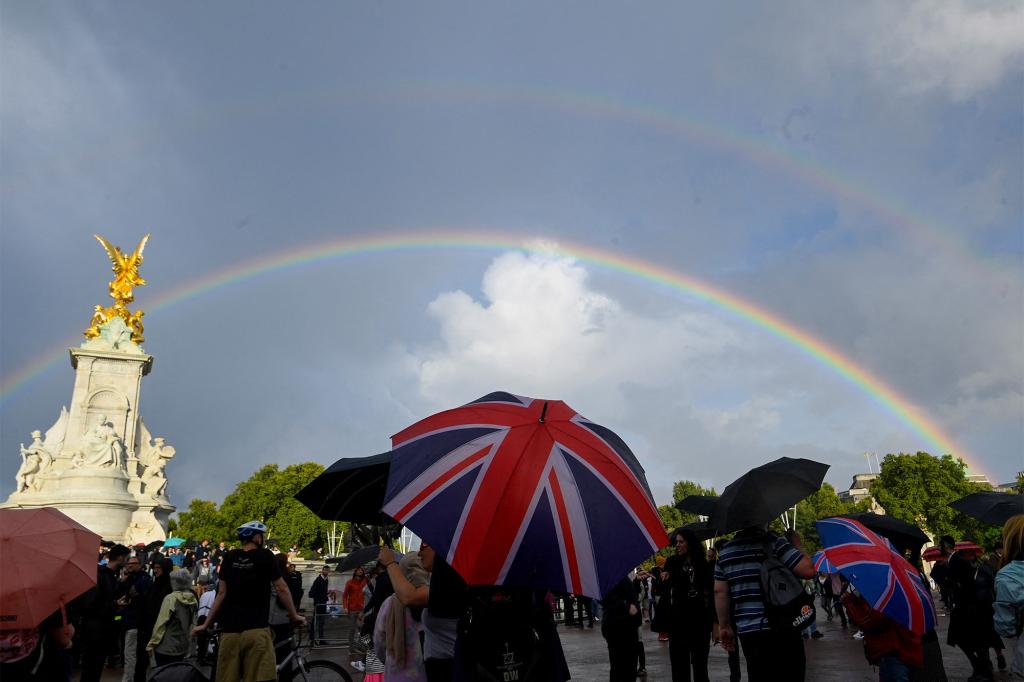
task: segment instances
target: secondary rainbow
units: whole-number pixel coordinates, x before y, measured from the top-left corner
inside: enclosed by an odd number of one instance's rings
[[[486,231],[430,230],[411,232],[389,232],[342,238],[308,245],[237,264],[161,294],[142,309],[152,312],[193,299],[218,289],[282,270],[354,255],[423,250],[539,251],[568,257],[682,292],[693,298],[725,310],[757,326],[798,349],[858,388],[923,439],[935,454],[952,454],[961,458],[975,471],[980,471],[967,452],[932,419],[895,390],[837,350],[773,313],[735,295],[698,279],[645,260],[582,244],[532,242],[519,235]],[[0,395],[5,401],[19,388],[63,359],[73,341],[48,352],[5,380]]]

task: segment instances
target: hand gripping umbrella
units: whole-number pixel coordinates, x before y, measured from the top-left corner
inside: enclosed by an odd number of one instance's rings
[[[930,592],[915,568],[894,550],[890,543],[857,521],[846,518],[827,518],[815,522],[826,556],[839,572],[850,581],[871,607],[907,628],[920,635],[935,627],[936,615]]]
[[[609,429],[589,421],[561,401],[533,399],[505,393],[492,393],[467,405],[428,417],[394,436],[391,465],[383,511],[410,528],[433,547],[469,584],[535,588],[601,597],[639,563],[669,542],[638,461],[623,441]]]
[[[101,537],[52,507],[32,509],[0,509],[0,554],[3,558],[2,578],[0,582],[0,630],[33,628],[57,610],[95,585],[97,578],[97,551]]]
[[[988,524],[1002,526],[1013,516],[1024,513],[1024,495],[985,491],[971,494],[950,504],[950,506],[966,515]]]
[[[716,502],[708,523],[721,534],[766,524],[807,496],[820,489],[829,465],[806,459],[782,458],[750,470],[727,487]]]

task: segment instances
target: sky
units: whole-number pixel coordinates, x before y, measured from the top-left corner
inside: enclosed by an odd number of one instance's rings
[[[13,491],[19,444],[53,425],[74,384],[66,349],[81,342],[94,305],[107,302],[108,262],[94,232],[127,250],[150,232],[135,308],[145,310],[146,351],[156,357],[138,407],[149,429],[177,449],[168,471],[171,501],[183,510],[193,497],[218,501],[265,463],[322,462],[386,451],[392,434],[425,416],[497,390],[561,400],[622,436],[639,457],[658,504],[670,503],[672,482],[688,479],[721,489],[746,469],[784,455],[828,462],[828,482],[844,490],[872,453],[951,450],[998,483],[1011,480],[1024,465],[1024,12],[1020,2],[913,1],[907,2],[654,3],[260,3],[5,2],[0,12],[0,500]]]

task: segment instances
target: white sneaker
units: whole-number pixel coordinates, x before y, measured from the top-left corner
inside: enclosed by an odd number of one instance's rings
[[[363,661],[356,661],[351,663],[351,666],[356,670],[361,672],[365,670],[365,665]]]
[[[863,632],[859,631],[853,635],[854,640],[855,638],[859,640],[864,638],[864,636]]]

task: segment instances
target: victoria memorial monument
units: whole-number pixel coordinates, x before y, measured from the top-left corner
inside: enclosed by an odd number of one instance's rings
[[[139,411],[142,379],[150,373],[154,359],[142,349],[143,336],[142,311],[131,312],[128,307],[133,301],[133,287],[146,285],[139,273],[148,234],[134,251],[127,254],[97,235],[113,265],[114,278],[108,287],[113,306],[97,305],[83,344],[68,351],[76,375],[69,409],[62,406],[56,422],[45,432],[31,431],[29,445],[21,444],[15,491],[0,508],[55,507],[107,540],[131,544],[166,539],[168,516],[175,510],[167,496],[166,466],[176,451],[161,438],[153,438]]]

